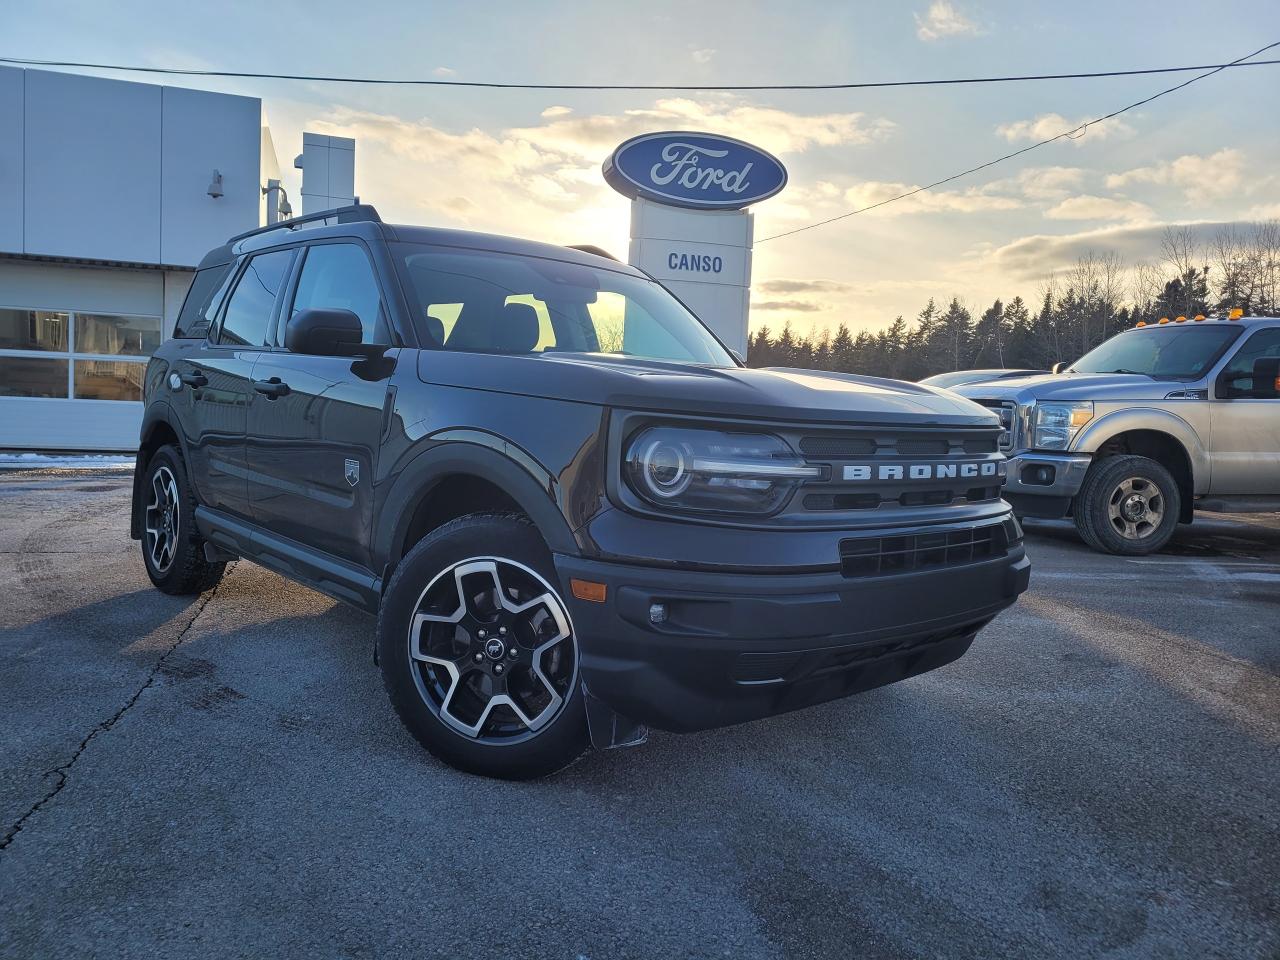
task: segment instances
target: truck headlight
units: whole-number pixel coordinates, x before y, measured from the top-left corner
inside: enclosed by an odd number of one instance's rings
[[[1083,402],[1063,403],[1049,402],[1036,404],[1033,415],[1033,448],[1067,450],[1078,433],[1094,416],[1094,402]]]
[[[777,510],[802,480],[820,478],[823,468],[806,464],[781,438],[766,434],[735,433],[670,426],[645,428],[628,443],[623,472],[631,489],[651,505],[685,511],[767,514]]]

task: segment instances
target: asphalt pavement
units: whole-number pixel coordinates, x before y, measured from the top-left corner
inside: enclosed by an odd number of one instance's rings
[[[243,561],[233,565],[219,587],[199,598],[171,598],[151,589],[128,529],[128,474],[13,471],[0,478],[0,957],[126,957],[771,958],[1277,958],[1280,940],[1280,515],[1202,518],[1158,556],[1129,560],[1090,553],[1064,524],[1028,524],[1033,586],[957,663],[904,683],[765,722],[685,737],[654,733],[643,747],[590,755],[550,780],[515,785],[459,774],[425,755],[393,717],[371,658],[373,619]]]

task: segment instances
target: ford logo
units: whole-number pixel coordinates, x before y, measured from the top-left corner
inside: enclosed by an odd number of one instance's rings
[[[638,136],[621,144],[603,164],[603,176],[615,190],[631,198],[645,198],[664,204],[697,209],[739,209],[777,194],[787,183],[787,173],[781,162],[765,151],[736,139],[712,134],[691,132],[663,132]]]

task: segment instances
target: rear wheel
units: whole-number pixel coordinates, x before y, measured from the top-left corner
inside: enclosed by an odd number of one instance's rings
[[[567,608],[557,589],[550,555],[531,522],[515,515],[475,514],[452,521],[425,537],[402,561],[387,590],[379,620],[379,660],[390,699],[402,721],[424,748],[451,765],[469,772],[509,779],[527,779],[552,773],[576,759],[588,746],[585,710],[578,680],[579,649]]]
[[[1107,458],[1091,465],[1076,501],[1074,512],[1075,526],[1085,542],[1095,549],[1119,555],[1143,555],[1161,549],[1173,535],[1180,513],[1180,493],[1172,474],[1157,461],[1145,457],[1126,455]]]
[[[163,592],[178,595],[201,593],[217,584],[226,568],[224,563],[211,563],[204,558],[204,539],[199,535],[194,522],[196,504],[181,455],[175,447],[167,445],[158,449],[149,461],[142,494],[143,526],[141,542],[144,563],[151,582]]]

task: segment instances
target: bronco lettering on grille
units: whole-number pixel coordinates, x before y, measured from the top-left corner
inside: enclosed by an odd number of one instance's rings
[[[978,462],[956,462],[893,464],[851,464],[843,466],[842,477],[844,481],[902,481],[983,478],[1002,476],[1006,473],[1004,461],[987,460]]]

